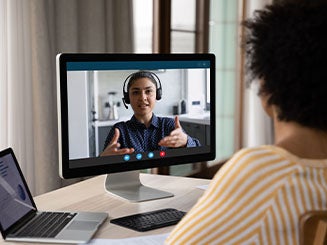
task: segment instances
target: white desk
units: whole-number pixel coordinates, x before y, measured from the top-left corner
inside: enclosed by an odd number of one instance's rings
[[[181,177],[157,175],[145,174],[141,174],[140,178],[143,184],[151,187],[156,188],[173,193],[175,197],[137,203],[132,203],[121,198],[105,192],[104,187],[105,175],[99,176],[35,197],[36,204],[39,210],[59,210],[107,212],[109,216],[96,234],[94,238],[121,238],[161,234],[170,232],[174,226],[167,227],[146,232],[138,232],[109,223],[110,219],[137,213],[145,212],[165,208],[175,208],[180,210],[187,211],[193,206],[204,191],[197,186],[209,184],[210,180]],[[4,243],[1,237],[0,243]],[[5,244],[16,244],[7,242]]]

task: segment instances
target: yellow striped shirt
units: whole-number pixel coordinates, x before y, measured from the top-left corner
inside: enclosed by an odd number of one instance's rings
[[[176,227],[166,240],[166,244],[295,244],[299,244],[299,232],[298,227],[300,215],[309,210],[318,210],[327,209],[327,159],[320,160],[306,159],[299,158],[282,149],[275,146],[261,146],[241,150],[234,155],[217,173],[211,182],[208,189],[195,205]]]

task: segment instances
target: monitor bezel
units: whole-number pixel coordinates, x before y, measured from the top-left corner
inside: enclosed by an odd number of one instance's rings
[[[113,173],[154,168],[200,162],[214,160],[216,153],[216,107],[215,109],[216,100],[215,96],[216,92],[215,58],[214,54],[209,53],[163,54],[140,54],[134,53],[130,54],[120,53],[115,54],[101,53],[62,53],[57,55],[56,60],[57,82],[57,101],[58,125],[59,175],[65,179],[90,176]],[[69,152],[68,125],[68,109],[67,86],[67,62],[100,61],[170,61],[203,60],[210,61],[210,148],[210,152],[204,153],[166,158],[142,160],[136,164],[126,163],[125,162],[112,164],[103,164],[100,166],[93,166],[74,168],[70,168]],[[101,162],[105,161],[103,157],[97,157]]]

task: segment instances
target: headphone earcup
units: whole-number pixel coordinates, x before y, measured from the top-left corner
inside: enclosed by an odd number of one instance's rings
[[[124,96],[124,100],[126,104],[130,104],[129,94],[127,92],[123,92]]]
[[[159,87],[156,91],[156,100],[160,100],[162,97],[162,89],[160,88]]]

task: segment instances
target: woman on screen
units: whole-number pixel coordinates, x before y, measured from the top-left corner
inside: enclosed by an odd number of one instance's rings
[[[130,120],[125,122],[120,122],[114,125],[110,131],[106,139],[103,151],[100,156],[129,154],[135,152],[145,152],[157,150],[166,150],[167,148],[194,147],[200,146],[200,141],[189,136],[182,129],[178,116],[174,119],[166,117],[158,117],[152,113],[157,100],[161,100],[162,90],[160,80],[154,73],[146,71],[139,71],[128,76],[125,81],[123,89],[124,96],[123,101],[127,109],[127,104],[131,104],[134,114]],[[128,78],[127,91],[125,91],[125,84]]]

